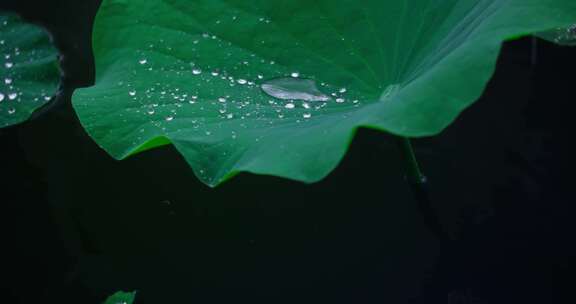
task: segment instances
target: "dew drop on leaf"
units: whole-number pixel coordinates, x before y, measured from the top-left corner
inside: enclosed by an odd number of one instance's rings
[[[386,99],[395,94],[400,88],[400,86],[396,84],[394,84],[388,86],[381,95],[379,99],[381,100],[381,101]]]
[[[290,78],[276,78],[264,82],[261,86],[262,90],[267,94],[278,99],[291,100],[316,101],[326,101],[330,99],[330,97],[322,93],[317,87],[315,81],[310,79]]]

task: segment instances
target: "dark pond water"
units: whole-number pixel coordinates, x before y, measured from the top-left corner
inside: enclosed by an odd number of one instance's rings
[[[505,44],[496,72],[483,97],[440,136],[415,141],[416,151],[430,180],[431,198],[440,218],[459,237],[453,245],[443,247],[428,228],[408,186],[404,183],[394,140],[388,135],[361,129],[343,163],[326,180],[310,186],[277,178],[243,174],[215,190],[200,184],[177,152],[169,147],[150,151],[121,162],[114,161],[83,132],[70,106],[70,94],[75,87],[91,84],[93,68],[89,42],[90,25],[99,1],[67,1],[0,0],[0,9],[11,9],[50,28],[64,56],[63,64],[66,74],[62,96],[47,113],[17,127],[0,130],[2,156],[0,217],[3,254],[1,273],[5,279],[2,303],[98,303],[117,290],[139,290],[137,303],[539,303],[576,303],[571,277],[576,269],[574,241],[576,205],[571,167],[576,151],[572,144],[576,50],[538,41],[535,55],[531,38]]]

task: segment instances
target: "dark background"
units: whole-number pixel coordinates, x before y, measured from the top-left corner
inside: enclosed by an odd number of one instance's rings
[[[95,0],[0,0],[0,9],[17,11],[28,20],[47,26],[63,55],[64,79],[60,97],[30,122],[0,130],[0,145],[3,162],[0,171],[0,226],[1,248],[2,303],[98,303],[117,290],[139,290],[136,303],[482,303],[575,303],[574,282],[576,249],[573,244],[576,227],[572,161],[576,151],[572,144],[575,91],[576,49],[527,38],[505,43],[495,75],[482,98],[439,137],[415,140],[416,151],[429,178],[433,206],[458,241],[443,245],[424,223],[423,216],[402,176],[399,154],[390,135],[361,129],[341,165],[325,181],[308,185],[272,177],[242,174],[215,190],[200,184],[179,154],[170,147],[153,150],[120,162],[114,161],[83,132],[69,103],[73,88],[92,84],[94,69],[90,49],[91,24],[99,2]]]

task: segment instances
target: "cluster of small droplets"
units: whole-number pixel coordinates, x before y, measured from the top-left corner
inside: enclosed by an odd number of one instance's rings
[[[576,44],[576,24],[574,24],[564,29],[560,30],[558,35],[555,39],[556,42],[559,43]]]
[[[301,123],[313,120],[326,111],[331,111],[335,108],[358,106],[359,102],[347,88],[331,85],[323,82],[318,84],[304,72],[295,70],[278,73],[283,67],[274,60],[262,59],[255,54],[247,53],[241,54],[231,51],[232,44],[210,33],[202,33],[191,39],[188,45],[193,55],[188,62],[181,62],[168,66],[165,59],[159,59],[159,48],[169,52],[172,48],[169,41],[160,40],[146,45],[145,49],[136,53],[134,59],[134,68],[129,73],[131,77],[117,84],[135,104],[125,111],[139,113],[147,123],[141,126],[135,145],[146,139],[146,132],[155,132],[154,128],[163,132],[177,132],[187,130],[192,130],[203,136],[227,135],[234,139],[240,137],[242,129],[273,126],[279,123]],[[215,49],[214,45],[219,46],[218,51],[225,61],[230,62],[225,69],[216,65],[216,60],[201,58],[202,48]],[[157,82],[150,84],[143,84],[137,81],[140,77],[139,73],[153,73]],[[216,24],[236,21],[238,16],[224,17],[215,21]],[[258,22],[271,23],[270,19],[262,18]],[[233,126],[234,131],[218,131],[231,129],[223,126]],[[119,115],[120,119],[125,119],[124,115]],[[214,58],[220,58],[212,54]]]
[[[28,50],[23,56],[19,47],[14,47],[10,46],[10,41],[0,38],[0,75],[2,75],[0,78],[0,115],[4,114],[13,115],[19,111],[23,105],[22,103],[30,92],[22,90],[20,86],[23,82],[18,72],[19,64],[34,61],[38,53],[34,50]],[[52,97],[42,90],[35,96],[30,96],[30,100],[25,101],[43,103],[50,100]],[[0,24],[0,28],[5,27],[10,24],[5,20]],[[24,106],[29,107],[29,105]]]
[[[16,113],[16,105],[13,103],[21,101],[19,97],[21,93],[16,84],[12,75],[12,70],[14,67],[13,56],[18,56],[15,54],[19,54],[19,50],[16,48],[13,52],[4,54],[2,57],[4,60],[2,67],[0,68],[5,70],[0,74],[6,75],[0,84],[0,107],[1,111],[5,112],[10,115]],[[5,44],[4,39],[1,44]]]

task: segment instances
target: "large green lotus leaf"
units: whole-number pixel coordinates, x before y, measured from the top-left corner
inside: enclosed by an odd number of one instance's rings
[[[502,41],[566,25],[576,19],[576,1],[568,0],[251,0],[104,0],[97,16],[93,38],[97,74],[95,86],[75,91],[73,102],[82,124],[99,145],[117,159],[171,142],[192,167],[199,178],[208,185],[216,185],[240,171],[275,175],[307,182],[318,181],[329,173],[343,156],[357,127],[361,126],[379,129],[398,135],[413,137],[437,134],[452,122],[459,113],[479,97],[493,72]]]
[[[60,74],[57,61],[58,52],[53,45],[47,32],[37,26],[23,22],[19,17],[13,14],[0,12],[0,127],[17,124],[28,119],[35,110],[47,103],[56,92],[60,78]]]

